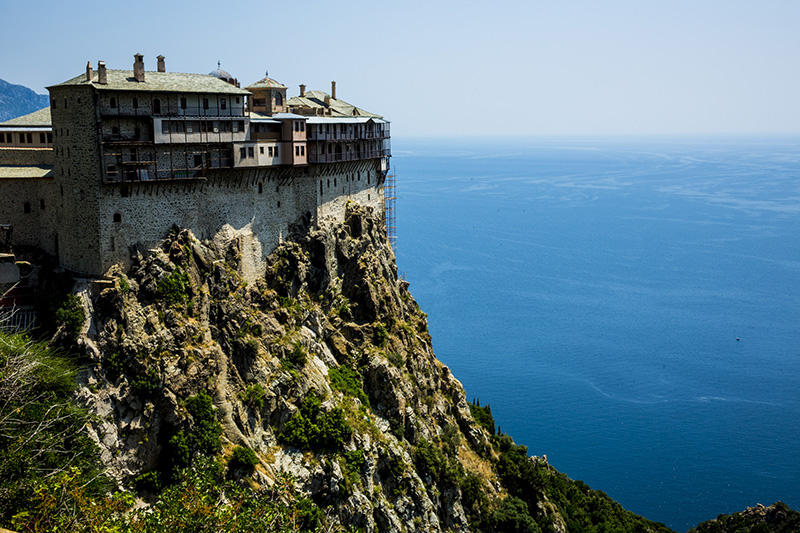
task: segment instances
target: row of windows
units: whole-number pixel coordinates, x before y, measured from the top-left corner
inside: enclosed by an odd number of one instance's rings
[[[244,121],[165,121],[162,121],[162,134],[177,133],[193,133],[198,132],[209,133],[230,132],[237,133],[245,130]]]
[[[161,114],[161,99],[155,98],[152,102],[153,114]],[[188,102],[186,97],[180,97],[180,106],[182,110],[186,110],[188,107]],[[219,98],[219,108],[223,110],[227,109],[227,98]],[[207,111],[210,107],[209,98],[205,97],[202,100],[202,108]],[[117,108],[117,101],[116,97],[110,97],[109,102],[109,108]],[[139,104],[138,97],[133,97],[132,103],[132,107],[138,110]],[[240,98],[236,96],[235,101],[238,105],[240,102]]]
[[[26,132],[17,133],[18,144],[34,144],[34,133]],[[52,144],[52,133],[46,132],[38,132],[38,144]],[[0,144],[13,144],[14,140],[14,134],[10,132],[0,132]]]
[[[295,132],[304,132],[305,130],[305,122],[301,121],[296,121],[295,123],[294,121],[294,126]]]
[[[240,155],[241,159],[254,157],[254,147],[240,147]],[[279,151],[277,146],[273,147],[268,147],[268,157],[279,157]],[[261,156],[265,154],[265,147],[261,146],[259,148]]]

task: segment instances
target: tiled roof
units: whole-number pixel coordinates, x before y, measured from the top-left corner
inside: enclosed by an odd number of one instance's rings
[[[45,127],[49,128],[52,124],[50,112],[50,108],[49,106],[35,112],[0,123],[0,127],[6,126],[27,127]]]
[[[381,116],[368,112],[342,100],[332,98],[326,93],[322,91],[307,91],[304,97],[292,97],[287,101],[287,105],[292,106],[306,106],[312,108],[322,108],[326,109],[331,108],[331,116],[358,116],[382,118]],[[329,103],[325,104],[326,98],[329,98]]]
[[[288,88],[286,86],[268,77],[266,77],[248,86],[247,85],[247,89],[267,89],[271,88],[286,89]]]
[[[51,166],[0,166],[0,179],[38,178],[49,178],[53,176],[53,171]]]
[[[210,75],[187,73],[157,72],[146,71],[145,76],[145,82],[138,82],[134,79],[132,70],[115,70],[107,69],[107,84],[97,84],[98,75],[95,70],[92,82],[86,82],[85,73],[52,87],[73,86],[92,86],[98,90],[168,92],[250,95],[249,91],[244,90]]]

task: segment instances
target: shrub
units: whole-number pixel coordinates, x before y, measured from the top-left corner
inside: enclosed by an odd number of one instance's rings
[[[178,268],[171,273],[160,280],[157,285],[156,292],[156,296],[167,304],[174,305],[179,305],[184,303],[188,297],[188,289],[190,285],[189,275]]]
[[[213,455],[217,453],[221,450],[221,444],[220,437],[222,433],[222,428],[220,423],[216,419],[212,399],[206,392],[202,391],[198,395],[188,398],[186,402],[186,407],[194,421],[194,426],[190,436],[190,443],[197,452],[207,455]]]
[[[312,391],[303,402],[298,413],[285,423],[279,437],[282,442],[298,448],[319,451],[334,451],[342,448],[345,442],[352,433],[352,428],[346,420],[343,410],[339,408],[334,408],[327,412],[321,411],[321,398]]]
[[[361,379],[357,372],[346,366],[341,366],[337,368],[330,368],[328,374],[330,381],[330,385],[332,389],[340,391],[356,398],[365,406],[369,406],[369,399],[363,390]]]
[[[284,364],[290,369],[299,370],[303,368],[307,361],[307,356],[306,351],[301,342],[299,340],[294,342],[292,350],[284,359]]]
[[[253,408],[259,410],[263,408],[266,392],[262,385],[258,383],[248,385],[246,389],[240,393],[240,397],[244,403]]]
[[[476,422],[482,427],[488,431],[491,435],[495,435],[495,425],[490,406],[481,407],[478,401],[468,404],[472,415]]]
[[[238,446],[236,446],[228,463],[229,470],[234,471],[238,470],[246,472],[246,475],[250,475],[254,472],[255,468],[259,461],[257,456],[253,450],[249,448]]]
[[[136,376],[131,382],[131,389],[132,393],[145,399],[153,399],[158,391],[160,383],[160,379],[158,373],[155,369],[151,369],[145,374]]]
[[[73,340],[77,339],[80,334],[85,318],[83,307],[78,296],[73,294],[69,294],[62,305],[56,312],[56,321],[59,326],[63,326],[65,331],[69,338]]]
[[[385,346],[387,342],[388,338],[388,332],[386,328],[383,323],[378,323],[375,328],[373,339],[375,345],[381,347]]]
[[[496,509],[492,516],[491,521],[496,530],[511,533],[539,533],[541,530],[533,518],[529,515],[527,503],[518,498],[510,496],[503,501],[501,507]]]

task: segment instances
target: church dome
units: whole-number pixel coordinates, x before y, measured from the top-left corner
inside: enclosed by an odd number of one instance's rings
[[[234,83],[235,78],[227,71],[221,69],[221,64],[222,63],[218,62],[218,68],[210,72],[209,74],[229,83]]]

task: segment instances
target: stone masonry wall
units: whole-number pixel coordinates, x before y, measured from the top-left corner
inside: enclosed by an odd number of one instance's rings
[[[343,220],[346,203],[351,200],[370,207],[380,214],[384,211],[378,159],[358,162],[303,167],[218,171],[202,181],[147,182],[103,185],[99,216],[101,240],[102,273],[114,264],[129,265],[133,249],[145,252],[162,240],[173,226],[188,228],[200,239],[219,239],[226,241],[238,236],[244,238],[242,275],[251,280],[263,273],[265,258],[289,232],[289,226],[308,213],[317,225]]]

